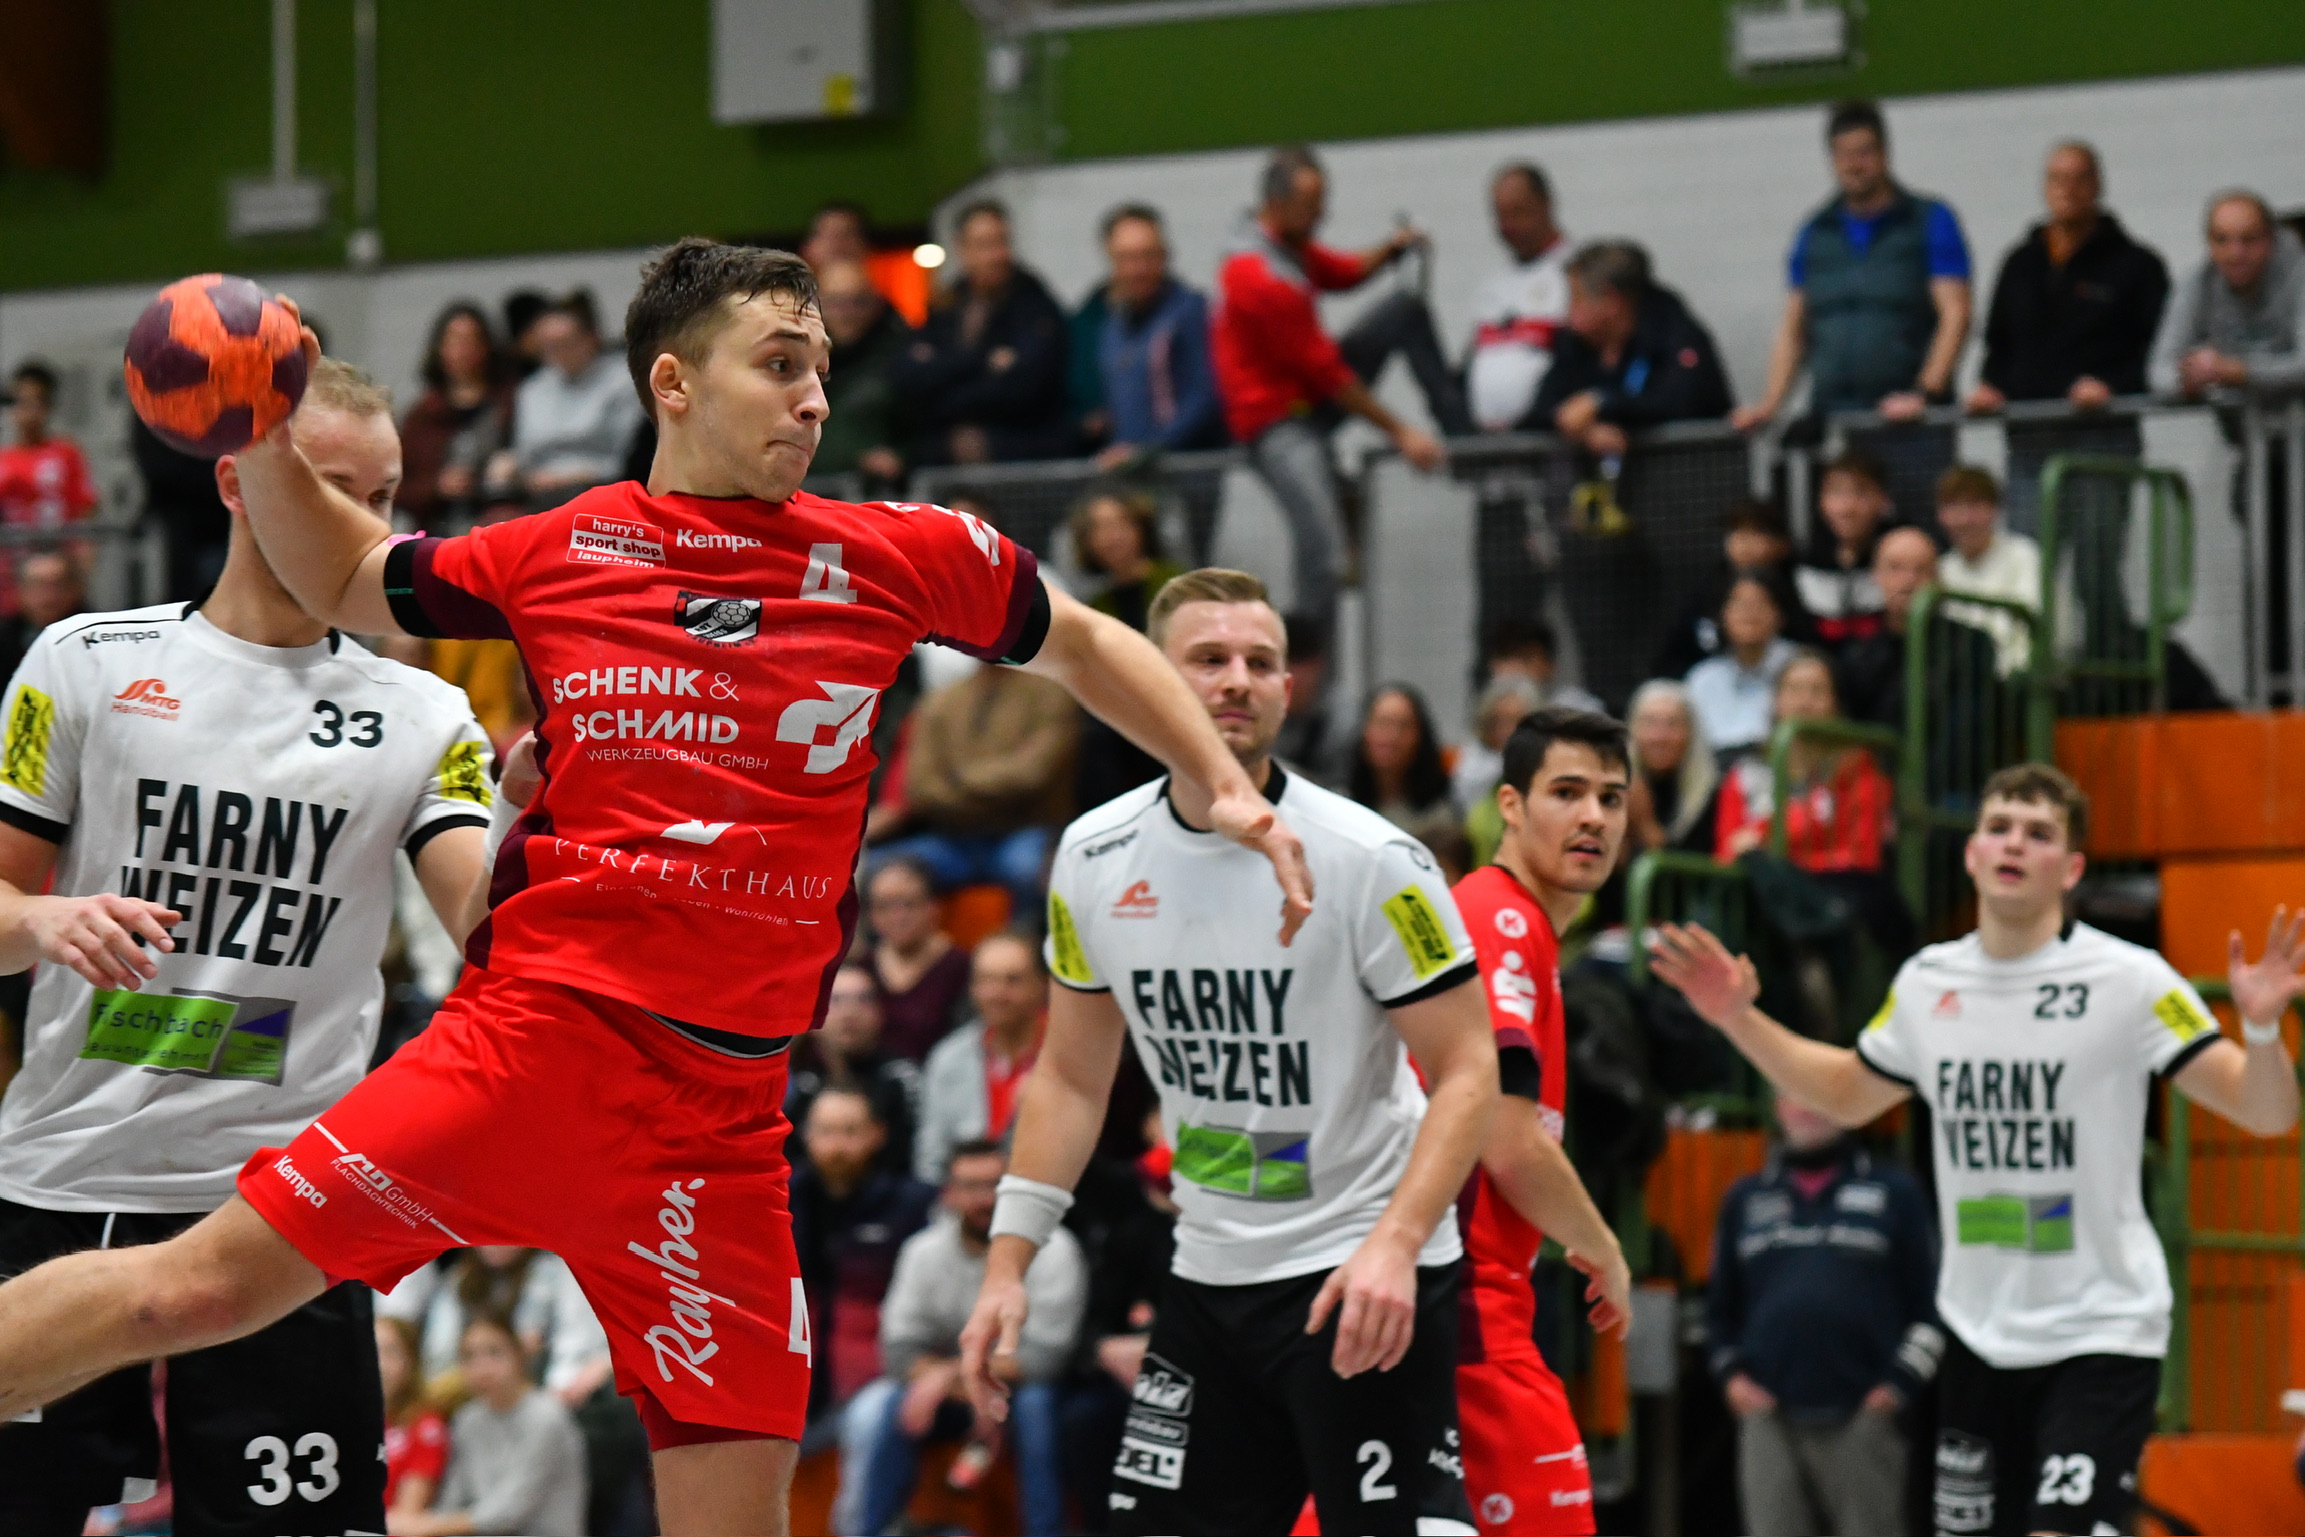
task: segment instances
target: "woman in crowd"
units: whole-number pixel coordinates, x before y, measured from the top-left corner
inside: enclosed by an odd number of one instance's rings
[[[1790,601],[1775,576],[1750,570],[1733,577],[1721,602],[1720,621],[1723,650],[1692,667],[1687,679],[1687,692],[1701,738],[1716,757],[1724,757],[1756,748],[1767,740],[1778,678],[1797,650],[1782,634]]]
[[[866,883],[866,912],[874,939],[868,958],[881,987],[883,1050],[917,1063],[953,1028],[969,991],[970,961],[939,927],[938,897],[931,872],[917,860],[899,855],[876,868]]]
[[[1674,847],[1708,852],[1714,845],[1715,794],[1721,778],[1716,758],[1700,731],[1688,688],[1678,681],[1657,678],[1634,692],[1627,714],[1636,773],[1631,800],[1631,830],[1641,850]]]
[[[505,445],[509,433],[513,395],[502,352],[485,312],[472,301],[458,301],[446,307],[435,321],[420,370],[426,388],[401,422],[404,476],[395,500],[418,528],[437,535],[466,532],[480,511],[483,477],[490,458]]]
[[[524,1534],[528,1537],[583,1537],[588,1480],[582,1438],[563,1403],[536,1388],[526,1373],[522,1343],[510,1319],[500,1312],[482,1311],[466,1320],[458,1344],[459,1367],[471,1398],[455,1413],[450,1430],[451,1455],[436,1510],[391,1513],[387,1524],[394,1537],[462,1537],[466,1534]]]
[[[426,1511],[440,1486],[448,1455],[448,1426],[424,1391],[419,1365],[418,1330],[405,1318],[379,1317],[375,1325],[386,1417],[384,1449],[387,1472],[384,1498],[388,1514],[406,1516]]]
[[[610,1377],[607,1337],[564,1261],[545,1251],[515,1246],[485,1245],[468,1249],[448,1267],[427,1266],[414,1273],[379,1304],[383,1316],[409,1319],[420,1330],[419,1366],[436,1397],[452,1399],[458,1389],[454,1374],[465,1323],[480,1313],[500,1313],[516,1323],[527,1359],[535,1363],[546,1385],[572,1407],[585,1401]]]
[[[1786,753],[1791,794],[1785,809],[1786,857],[1797,867],[1815,873],[1880,870],[1893,811],[1893,788],[1868,747],[1827,743],[1804,736],[1795,739]],[[1734,763],[1722,782],[1716,832],[1717,857],[1726,861],[1767,846],[1775,809],[1773,770],[1765,754],[1755,753]],[[1803,649],[1786,664],[1778,680],[1774,700],[1774,721],[1830,721],[1840,717],[1832,666],[1820,652]]]
[[[1158,508],[1153,498],[1143,492],[1106,489],[1092,493],[1076,509],[1069,523],[1075,558],[1081,572],[1103,584],[1088,600],[1091,606],[1143,632],[1152,599],[1182,568],[1163,557],[1158,530]],[[1091,809],[1158,777],[1165,771],[1160,763],[1105,723],[1084,714],[1075,773],[1075,805]]]
[[[1348,796],[1424,842],[1444,864],[1462,866],[1467,859],[1458,811],[1452,798],[1449,778],[1427,704],[1413,687],[1396,683],[1379,687],[1368,702],[1348,780]]]
[[[790,1051],[789,1085],[785,1105],[786,1118],[796,1130],[806,1126],[809,1108],[819,1093],[835,1088],[851,1089],[871,1100],[886,1136],[877,1162],[880,1167],[901,1171],[909,1168],[920,1080],[920,1064],[888,1053],[883,1042],[884,1016],[881,988],[871,964],[861,959],[848,959],[839,966],[829,995],[822,1027],[796,1041]]]

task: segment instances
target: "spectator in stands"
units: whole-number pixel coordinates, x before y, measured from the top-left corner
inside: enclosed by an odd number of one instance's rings
[[[1892,814],[1893,790],[1869,749],[1796,736],[1786,753],[1793,795],[1785,809],[1787,859],[1810,872],[1879,871]],[[1739,758],[1723,775],[1716,826],[1716,857],[1725,861],[1766,847],[1776,810],[1772,765],[1763,753]],[[1803,649],[1785,666],[1777,684],[1774,707],[1775,721],[1830,721],[1841,718],[1832,665],[1822,653]]]
[[[2038,612],[2043,597],[2039,545],[2026,535],[2009,531],[2002,523],[2000,489],[1990,471],[1960,464],[1948,470],[1937,485],[1938,523],[1949,545],[1939,561],[1938,582],[1948,592],[2014,601]],[[1998,670],[2004,678],[2024,669],[2033,658],[2029,629],[2005,615],[1974,607],[1953,610],[1955,616],[1992,634],[1998,647]]]
[[[375,1327],[385,1413],[384,1460],[387,1466],[384,1499],[388,1520],[403,1519],[428,1509],[444,1475],[449,1449],[447,1422],[429,1400],[418,1365],[418,1335],[414,1324],[404,1318],[378,1317]]]
[[[1831,651],[1879,630],[1882,602],[1871,572],[1874,546],[1882,530],[1894,521],[1895,511],[1879,461],[1863,451],[1851,449],[1826,465],[1818,487],[1819,520],[1812,534],[1811,547],[1794,572],[1797,593],[1812,620],[1818,643]]]
[[[441,536],[466,531],[480,512],[483,481],[490,460],[506,445],[510,431],[513,395],[509,369],[484,310],[470,300],[451,303],[435,320],[420,369],[425,389],[400,423],[404,473],[394,503],[416,528]]]
[[[1405,683],[1390,683],[1375,690],[1364,710],[1357,748],[1348,777],[1348,796],[1424,842],[1440,858],[1466,859],[1459,846],[1461,813],[1452,799],[1450,781],[1430,711],[1420,692]]]
[[[1021,933],[1005,932],[982,940],[973,956],[970,995],[978,1018],[947,1036],[930,1055],[922,1073],[920,1123],[913,1161],[915,1175],[932,1182],[959,1145],[981,1138],[999,1142],[1006,1138],[1025,1079],[1036,1059],[1046,1019],[1048,983],[1038,945]]]
[[[1670,847],[1710,853],[1715,845],[1713,818],[1720,772],[1716,758],[1700,730],[1688,686],[1673,679],[1656,679],[1642,685],[1632,696],[1626,715],[1636,773],[1630,803],[1630,830],[1640,851]]]
[[[592,295],[581,288],[555,301],[536,318],[530,330],[542,366],[519,386],[514,402],[511,443],[490,468],[492,480],[516,479],[531,511],[559,505],[584,490],[620,476],[629,447],[645,418],[622,357],[605,353]]]
[[[58,530],[89,517],[100,500],[79,447],[71,438],[53,432],[52,422],[60,380],[54,370],[44,363],[26,360],[11,373],[8,392],[13,442],[0,449],[0,522],[9,527]]]
[[[1326,630],[1315,620],[1293,617],[1288,621],[1286,666],[1291,680],[1286,713],[1273,755],[1290,770],[1333,789],[1346,781],[1352,749],[1350,721],[1334,704],[1333,676],[1326,650]]]
[[[1684,678],[1700,662],[1719,653],[1725,644],[1719,624],[1721,606],[1730,583],[1740,571],[1767,572],[1777,579],[1777,591],[1790,605],[1783,617],[1783,635],[1797,643],[1813,643],[1813,622],[1800,602],[1794,584],[1792,539],[1782,508],[1770,499],[1747,496],[1733,502],[1723,517],[1723,558],[1715,573],[1694,595],[1661,644],[1650,670],[1662,679]]]
[[[1779,580],[1766,571],[1744,571],[1732,577],[1718,612],[1721,651],[1694,666],[1687,677],[1687,692],[1702,740],[1713,754],[1723,758],[1758,747],[1768,736],[1779,678],[1798,650],[1783,634],[1785,614],[1791,602]]]
[[[1075,563],[1082,572],[1103,585],[1088,596],[1089,605],[1143,632],[1153,596],[1182,569],[1164,556],[1160,542],[1158,505],[1147,492],[1101,487],[1079,503],[1069,523]],[[1164,774],[1164,766],[1116,730],[1082,711],[1073,803],[1090,809]]]
[[[214,462],[184,453],[168,445],[131,412],[129,434],[131,453],[144,486],[144,515],[166,534],[168,602],[195,602],[204,599],[217,583],[227,557],[231,524],[229,515],[216,489]]]
[[[1333,632],[1335,597],[1345,557],[1339,496],[1326,431],[1348,413],[1370,421],[1418,468],[1432,472],[1444,464],[1445,452],[1435,437],[1397,418],[1369,388],[1394,352],[1405,355],[1443,432],[1464,433],[1471,425],[1421,299],[1402,291],[1377,304],[1339,343],[1323,333],[1315,304],[1319,292],[1356,288],[1427,240],[1421,232],[1404,228],[1384,242],[1358,254],[1330,249],[1313,241],[1326,209],[1326,174],[1310,148],[1296,145],[1273,153],[1262,176],[1262,205],[1220,267],[1218,304],[1212,322],[1212,358],[1231,436],[1246,445],[1291,525],[1294,547],[1294,611],[1317,621],[1324,636]]]
[[[1009,889],[1014,917],[1025,922],[1039,912],[1043,873],[1055,831],[1068,819],[1079,737],[1079,712],[1061,686],[1023,670],[987,663],[964,679],[928,694],[914,711],[907,751],[905,802],[909,816],[926,829],[883,846],[882,855],[908,854],[928,865],[941,889],[996,882]]]
[[[916,857],[877,857],[865,883],[865,908],[874,941],[867,955],[881,989],[882,1048],[899,1059],[919,1062],[955,1025],[970,985],[969,955],[958,948],[940,926],[938,881],[928,865]]]
[[[880,985],[869,960],[852,957],[837,969],[828,995],[823,1026],[795,1042],[790,1051],[789,1086],[784,1107],[788,1119],[795,1127],[807,1126],[811,1103],[821,1094],[838,1089],[862,1095],[871,1103],[879,1130],[878,1162],[889,1169],[909,1170],[920,1076],[919,1063],[887,1052],[882,1040],[884,1019]]]
[[[1929,1205],[1909,1172],[1873,1154],[1824,1116],[1782,1093],[1775,1099],[1781,1138],[1762,1171],[1736,1181],[1721,1202],[1706,1309],[1709,1365],[1739,1423],[1739,1473],[1746,1530],[1757,1533],[1817,1532],[1898,1537],[1905,1531],[1907,1439],[1898,1415],[1934,1377],[1946,1341],[1933,1309],[1936,1245]]]
[[[1469,414],[1480,431],[1510,431],[1528,418],[1552,360],[1557,334],[1569,320],[1568,242],[1556,225],[1550,183],[1541,169],[1524,161],[1502,167],[1492,179],[1490,193],[1496,231],[1511,259],[1483,280],[1472,297],[1476,328],[1467,356],[1466,386]]]
[[[1503,839],[1505,827],[1495,793],[1502,776],[1502,746],[1518,723],[1543,706],[1541,690],[1524,674],[1502,670],[1492,675],[1474,703],[1472,739],[1460,745],[1450,776],[1453,803],[1464,809],[1462,831],[1467,847],[1468,868],[1480,868],[1492,860]]]
[[[20,558],[16,573],[17,612],[0,621],[0,677],[12,677],[27,650],[44,628],[85,611],[85,588],[79,564],[66,552],[53,549],[35,549]]]
[[[892,365],[891,381],[899,400],[921,428],[917,459],[928,464],[1001,462],[1062,457],[1075,442],[1065,403],[1067,320],[1041,279],[1015,261],[1008,212],[999,202],[981,199],[960,212],[955,243],[960,280]]]
[[[2065,400],[2088,421],[2008,422],[2008,497],[2005,510],[2011,528],[2027,536],[2037,531],[2039,478],[2044,462],[2055,453],[2098,454],[2134,459],[2142,452],[2137,420],[2101,415],[2112,398],[2145,393],[2148,355],[2169,294],[2169,274],[2157,252],[2133,240],[2117,218],[2101,206],[2102,170],[2095,149],[2081,141],[2065,141],[2051,149],[2044,168],[2045,219],[2006,255],[1996,281],[1985,328],[1983,373],[1966,401],[1971,412],[1994,413],[2011,401]]]
[[[1874,410],[1891,423],[1916,423],[1932,401],[1950,401],[1955,370],[1971,316],[1971,260],[1957,217],[1945,202],[1906,190],[1890,174],[1885,122],[1876,104],[1862,100],[1837,103],[1828,116],[1827,139],[1838,191],[1796,234],[1789,259],[1789,296],[1775,338],[1763,397],[1731,417],[1741,428],[1755,428],[1778,416],[1806,365],[1813,414]],[[1953,455],[1953,434],[1950,428],[1911,428],[1873,435],[1873,447],[1913,481],[1911,517],[1920,517],[1929,484]]]
[[[1109,420],[1109,441],[1099,460],[1109,470],[1151,451],[1179,451],[1215,447],[1225,442],[1223,414],[1210,359],[1208,306],[1205,298],[1170,275],[1164,230],[1157,210],[1129,203],[1106,215],[1103,237],[1111,276],[1103,291],[1106,310],[1093,340],[1103,408]]]
[[[851,201],[835,199],[821,203],[813,213],[798,253],[818,273],[820,284],[827,270],[839,263],[852,263],[862,266],[870,255],[870,220],[862,206]]]
[[[844,258],[828,261],[818,269],[819,298],[831,347],[831,369],[824,382],[829,411],[811,469],[814,474],[858,474],[870,495],[899,490],[906,466],[899,445],[906,441],[893,380],[895,361],[908,349],[913,333],[875,288],[861,263]]]
[[[1558,679],[1558,639],[1553,627],[1542,618],[1505,619],[1492,626],[1486,638],[1486,666],[1490,678],[1514,674],[1528,679],[1539,690],[1540,706],[1603,711],[1602,702],[1585,688]]]
[[[819,1428],[835,1433],[854,1395],[881,1376],[880,1329],[882,1306],[902,1244],[925,1225],[936,1198],[936,1189],[883,1162],[886,1131],[874,1099],[856,1088],[835,1084],[813,1097],[800,1122],[807,1157],[794,1163],[790,1195],[794,1242],[809,1310],[810,1337],[816,1348],[808,1414],[811,1441],[820,1439]]]
[[[1571,296],[1566,328],[1556,335],[1551,363],[1524,427],[1540,430],[1550,427],[1596,456],[1622,455],[1627,449],[1629,431],[1674,421],[1721,418],[1734,404],[1712,337],[1675,292],[1653,281],[1648,253],[1631,241],[1600,241],[1582,247],[1567,265]]]
[[[1875,585],[1883,598],[1882,627],[1844,647],[1835,660],[1836,693],[1844,714],[1851,719],[1902,731],[1905,726],[1905,656],[1912,603],[1920,591],[1936,582],[1936,546],[1928,535],[1915,527],[1887,531],[1876,543],[1872,568]],[[1983,676],[1993,676],[1995,669],[1989,664]]]
[[[413,1273],[378,1303],[379,1314],[410,1319],[420,1324],[420,1364],[427,1380],[444,1397],[453,1396],[460,1345],[467,1322],[479,1314],[498,1313],[511,1320],[521,1340],[525,1365],[533,1367],[545,1386],[572,1408],[586,1401],[610,1376],[606,1335],[564,1261],[537,1248],[480,1244],[464,1251],[450,1266],[428,1265]]]
[[[502,304],[508,360],[515,381],[526,381],[542,364],[536,343],[536,323],[552,306],[553,300],[539,290],[524,288],[507,295]]]
[[[454,1415],[450,1431],[451,1455],[436,1509],[397,1516],[388,1526],[394,1537],[455,1537],[461,1533],[517,1533],[532,1537],[583,1537],[588,1480],[582,1439],[566,1408],[554,1396],[536,1389],[527,1375],[520,1341],[509,1319],[497,1312],[473,1315],[462,1330],[458,1349],[463,1381],[472,1396]]]
[[[972,1311],[982,1279],[998,1182],[1007,1162],[998,1144],[970,1140],[952,1148],[944,1183],[942,1217],[903,1246],[883,1308],[881,1341],[884,1373],[893,1390],[858,1399],[880,1406],[857,1524],[838,1529],[877,1533],[886,1530],[908,1504],[917,1478],[919,1446],[933,1437],[970,1437],[954,1472],[971,1469],[981,1476],[1004,1429],[1014,1455],[1022,1523],[1026,1537],[1054,1537],[1064,1520],[1059,1436],[1058,1380],[1073,1350],[1086,1302],[1086,1278],[1078,1241],[1060,1226],[1025,1274],[1030,1313],[1014,1358],[995,1357],[994,1371],[1015,1373],[1005,1428],[981,1423],[970,1406],[959,1363],[959,1336]]]

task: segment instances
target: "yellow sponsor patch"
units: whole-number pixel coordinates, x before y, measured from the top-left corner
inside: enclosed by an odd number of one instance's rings
[[[449,799],[462,799],[484,808],[492,805],[494,797],[488,776],[481,742],[460,741],[449,748],[440,761],[437,772],[440,796]]]
[[[1417,977],[1422,980],[1446,968],[1457,959],[1457,953],[1444,924],[1423,891],[1412,885],[1404,888],[1382,904],[1381,908],[1400,940]]]
[[[1095,979],[1068,906],[1053,890],[1048,896],[1048,916],[1052,958],[1051,967],[1058,979],[1081,986],[1092,986]]]
[[[26,683],[19,686],[0,749],[0,781],[32,797],[45,794],[45,775],[55,717],[55,704],[48,695]]]
[[[2173,989],[2161,997],[2153,1006],[2153,1012],[2180,1041],[2188,1041],[2205,1031],[2215,1032],[2218,1028],[2214,1019],[2206,1013],[2188,992],[2182,989]]]
[[[1884,999],[1879,1009],[1864,1028],[1867,1032],[1885,1028],[1893,1016],[1896,1002],[1894,991],[1892,989]]]

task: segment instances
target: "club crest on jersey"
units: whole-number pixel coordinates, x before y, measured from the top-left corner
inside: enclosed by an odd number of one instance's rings
[[[1141,879],[1132,883],[1114,903],[1111,911],[1113,917],[1155,917],[1159,911],[1159,898],[1151,890],[1148,882]]]
[[[665,564],[665,542],[661,528],[631,520],[577,514],[572,521],[567,556],[569,560],[637,566],[661,566]]]
[[[709,645],[730,647],[748,645],[757,637],[762,604],[760,600],[682,591],[677,596],[674,619],[693,638]]]
[[[170,696],[163,680],[156,678],[145,678],[133,681],[112,699],[111,708],[116,713],[135,714],[170,720],[178,718],[182,701]]]
[[[1500,933],[1508,938],[1517,939],[1525,937],[1528,932],[1528,924],[1525,915],[1515,907],[1498,908],[1494,916],[1495,926]]]

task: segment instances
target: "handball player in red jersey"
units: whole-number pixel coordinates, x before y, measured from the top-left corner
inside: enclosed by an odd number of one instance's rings
[[[1614,870],[1626,831],[1629,764],[1625,727],[1597,713],[1549,707],[1526,718],[1506,743],[1498,798],[1506,829],[1495,863],[1469,875],[1452,890],[1475,949],[1495,1027],[1503,1094],[1480,1164],[1458,1203],[1473,1307],[1460,1336],[1457,1387],[1466,1495],[1483,1534],[1584,1534],[1596,1530],[1585,1450],[1561,1384],[1531,1340],[1536,1306],[1529,1272],[1546,1232],[1563,1244],[1573,1265],[1587,1275],[1593,1327],[1622,1330],[1629,1321],[1629,1274],[1619,1246],[1560,1146],[1566,1087],[1565,1029],[1558,970],[1558,933]]]
[[[811,270],[792,255],[686,239],[651,262],[625,320],[630,371],[660,430],[650,481],[597,487],[560,507],[452,539],[392,540],[315,473],[281,430],[237,458],[251,524],[274,571],[311,614],[354,632],[514,639],[542,711],[535,732],[542,784],[503,844],[464,978],[428,1029],[289,1144],[250,1159],[231,1203],[168,1243],[60,1258],[0,1287],[0,1422],[119,1366],[247,1334],[348,1277],[386,1288],[448,1247],[506,1243],[546,1248],[568,1261],[609,1332],[620,1390],[635,1398],[650,1432],[664,1533],[782,1533],[812,1354],[786,1201],[785,1045],[817,1024],[858,912],[853,886],[880,696],[915,643],[926,639],[1042,672],[1213,796],[1218,830],[1272,859],[1286,898],[1272,919],[1287,938],[1311,911],[1302,849],[1225,748],[1198,702],[1147,640],[1044,586],[1031,555],[979,520],[928,505],[835,503],[800,491],[825,418],[826,341]]]

